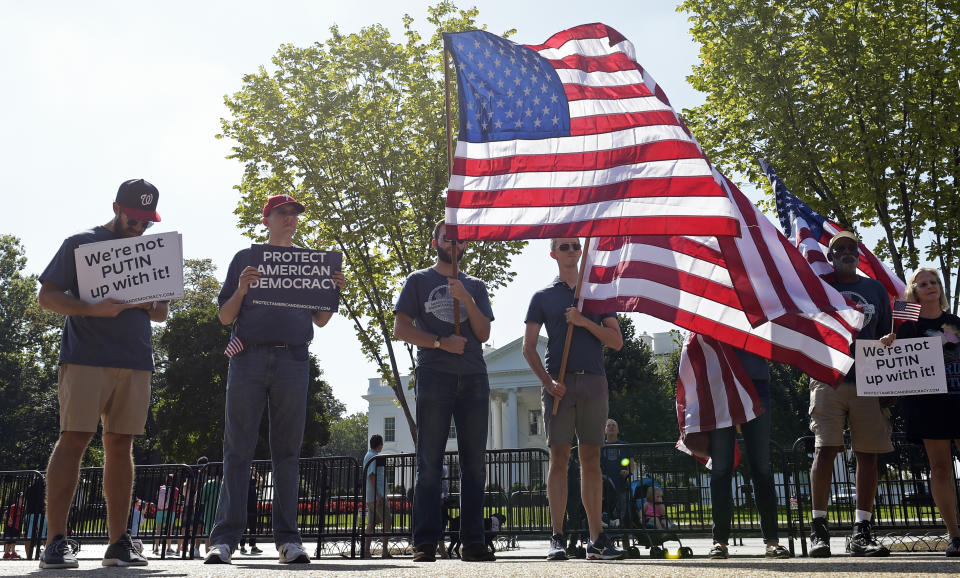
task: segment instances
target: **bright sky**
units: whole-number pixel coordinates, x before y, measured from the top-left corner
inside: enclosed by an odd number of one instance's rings
[[[4,88],[0,93],[0,152],[5,210],[0,212],[0,233],[19,236],[28,256],[27,273],[40,273],[68,234],[109,221],[118,184],[129,178],[146,178],[161,192],[158,210],[164,220],[149,233],[176,230],[183,235],[185,258],[212,258],[221,280],[234,253],[251,243],[239,232],[233,211],[238,202],[242,165],[227,158],[232,142],[214,139],[227,112],[222,99],[240,88],[243,75],[267,65],[280,44],[306,45],[326,39],[333,23],[345,34],[378,22],[391,29],[399,40],[405,12],[427,31],[425,2],[394,1],[168,1],[160,2],[38,0],[5,2],[0,20],[0,63]],[[516,27],[515,42],[541,43],[554,33],[575,25],[599,21],[612,26],[635,44],[638,60],[657,80],[678,110],[704,101],[684,80],[696,61],[698,49],[689,36],[686,15],[676,13],[672,2],[657,0],[554,1],[550,3],[486,0],[478,2],[480,20],[495,34]],[[327,327],[318,330],[312,348],[335,394],[351,412],[366,411],[367,378],[378,374],[362,354],[350,323],[336,315]],[[522,335],[524,314],[531,294],[549,282],[557,272],[545,241],[535,241],[511,265],[518,274],[512,285],[495,293],[491,344],[503,345]],[[636,316],[638,331],[666,331],[673,326],[646,316]]]

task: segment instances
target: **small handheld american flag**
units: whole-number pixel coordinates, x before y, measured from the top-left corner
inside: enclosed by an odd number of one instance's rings
[[[920,303],[915,303],[898,300],[893,302],[892,311],[892,317],[897,320],[912,321],[917,321],[920,313],[921,307]]]
[[[235,334],[233,334],[225,350],[224,351],[224,355],[229,358],[239,353],[244,350],[244,345],[240,338]]]

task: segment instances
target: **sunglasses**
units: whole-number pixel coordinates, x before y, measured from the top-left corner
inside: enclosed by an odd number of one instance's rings
[[[147,221],[134,219],[130,217],[125,213],[123,213],[127,221],[127,224],[132,227],[135,227],[141,224],[144,224],[144,229],[148,229],[153,226],[154,223],[151,221]]]
[[[580,251],[582,247],[580,243],[564,243],[557,246],[558,251],[567,251],[571,250],[576,251]]]
[[[453,244],[463,245],[467,242],[463,240],[454,240],[444,237],[443,236],[442,241],[447,242]]]

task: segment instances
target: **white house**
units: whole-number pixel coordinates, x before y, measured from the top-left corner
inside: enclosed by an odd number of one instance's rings
[[[522,336],[499,348],[485,347],[484,356],[487,366],[491,395],[488,430],[487,449],[547,448],[541,405],[541,384],[530,369],[522,355]],[[403,412],[395,400],[394,392],[387,386],[382,385],[380,378],[370,378],[367,393],[363,398],[369,402],[368,418],[369,436],[377,432],[385,437],[384,450],[390,453],[413,453],[415,449]],[[676,348],[672,333],[666,332],[652,335],[644,333],[638,337],[652,348],[655,359],[661,358]],[[402,376],[401,380],[406,392],[406,401],[415,417],[416,405],[414,390],[409,388],[410,376]],[[452,423],[447,445],[447,451],[457,450],[456,433]],[[538,351],[543,359],[546,351],[547,338],[541,335],[538,342]]]

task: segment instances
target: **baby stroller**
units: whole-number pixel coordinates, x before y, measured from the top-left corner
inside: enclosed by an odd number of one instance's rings
[[[692,548],[683,546],[679,536],[675,530],[676,526],[666,515],[661,484],[649,476],[645,477],[634,482],[632,486],[633,498],[632,503],[638,513],[638,519],[643,522],[639,525],[642,536],[651,558],[693,558]],[[670,553],[664,545],[667,542],[677,542],[678,548],[675,553]]]

